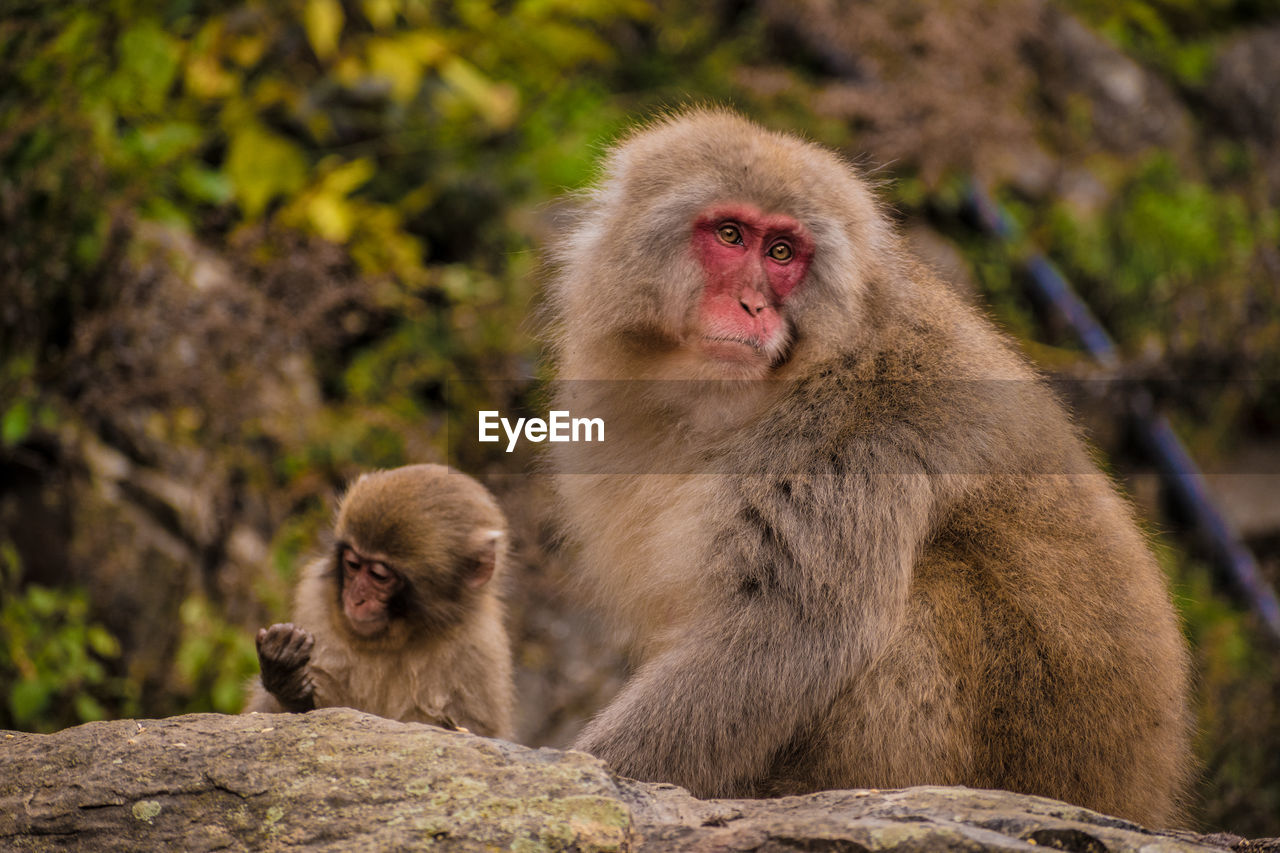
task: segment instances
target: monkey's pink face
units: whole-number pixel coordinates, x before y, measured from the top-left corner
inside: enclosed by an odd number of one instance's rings
[[[343,575],[342,601],[344,612],[350,626],[355,633],[367,637],[375,635],[386,629],[390,622],[389,602],[405,585],[400,575],[383,562],[365,557],[351,547],[343,547],[340,557]]]
[[[714,205],[698,216],[693,229],[693,249],[704,274],[704,287],[699,307],[700,347],[707,358],[738,370],[762,373],[774,364],[786,348],[789,333],[785,312],[786,301],[802,283],[813,254],[813,242],[806,228],[799,221],[782,214],[766,214],[749,204]]]

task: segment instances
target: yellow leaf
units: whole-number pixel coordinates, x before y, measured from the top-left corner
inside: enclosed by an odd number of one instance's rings
[[[360,211],[350,249],[352,256],[363,270],[370,272],[391,272],[402,280],[413,281],[422,275],[423,247],[419,240],[403,230],[403,223],[395,211],[388,207],[368,205]]]
[[[344,243],[349,239],[354,223],[354,212],[351,205],[344,197],[330,193],[318,193],[309,199],[306,208],[306,217],[314,231],[326,239],[338,243]]]
[[[189,90],[198,97],[211,98],[226,98],[239,88],[239,76],[224,68],[219,48],[223,35],[223,22],[219,19],[215,19],[202,27],[191,43],[185,73],[185,83]]]
[[[383,77],[391,84],[392,94],[397,100],[406,101],[412,98],[417,92],[422,77],[422,62],[412,45],[397,39],[377,38],[369,40],[367,50],[368,62],[370,71],[374,76]]]
[[[360,158],[336,167],[323,178],[322,187],[326,190],[346,196],[369,180],[373,176],[375,169],[372,160],[365,158]]]
[[[185,82],[188,89],[198,97],[213,99],[226,97],[235,92],[238,86],[238,76],[224,69],[215,57],[207,54],[199,54],[191,56],[186,68]]]
[[[238,128],[232,133],[226,163],[226,172],[247,218],[254,219],[264,211],[268,203],[278,195],[296,192],[305,182],[308,167],[305,155],[295,144],[255,123],[251,123]]]
[[[375,30],[385,30],[394,24],[397,12],[401,4],[394,0],[366,0],[362,5],[362,9],[366,18]]]
[[[303,16],[305,29],[313,50],[318,58],[325,60],[335,53],[344,23],[344,13],[339,0],[308,0]]]
[[[475,67],[461,58],[454,57],[444,63],[440,71],[441,76],[447,84],[474,107],[494,130],[501,131],[508,129],[514,123],[519,107],[518,92],[507,83],[495,83],[489,80]]]
[[[366,158],[344,163],[337,156],[327,158],[316,165],[316,171],[323,175],[312,187],[277,213],[280,221],[288,225],[306,227],[328,240],[344,244],[350,239],[362,209],[359,203],[348,199],[350,193],[369,180],[374,175],[374,163]]]
[[[228,56],[244,69],[256,65],[263,55],[270,42],[267,34],[260,32],[241,34],[231,39],[227,46]]]
[[[257,81],[249,96],[249,101],[259,114],[267,113],[271,108],[280,104],[290,108],[297,108],[306,96],[305,92],[290,80],[270,77],[264,77]]]
[[[339,56],[333,68],[334,79],[341,84],[348,86],[353,86],[360,82],[367,74],[365,64],[356,56],[349,53]]]
[[[413,53],[421,65],[429,67],[437,64],[450,52],[446,41],[439,36],[427,31],[414,31],[404,33],[397,38],[404,45],[405,49]]]

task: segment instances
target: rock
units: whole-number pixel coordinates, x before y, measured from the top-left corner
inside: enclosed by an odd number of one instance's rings
[[[1249,141],[1254,149],[1258,167],[1269,188],[1272,200],[1280,200],[1280,26],[1272,25],[1248,31],[1229,40],[1219,50],[1205,93],[1206,102],[1227,128]]]
[[[1090,125],[1095,140],[1108,150],[1121,154],[1135,154],[1151,148],[1169,149],[1184,155],[1190,147],[1194,133],[1189,113],[1168,84],[1083,25],[1079,20],[1052,4],[1044,4],[1040,31],[1027,45],[1027,54],[1038,75],[1041,94],[1058,115],[1071,115],[1074,103],[1088,104]]]
[[[699,801],[675,786],[640,783],[615,777],[601,761],[582,753],[530,748],[419,724],[402,724],[346,709],[326,709],[303,715],[191,715],[151,721],[122,720],[87,724],[50,735],[0,734],[0,846],[10,849],[121,850],[310,850],[391,849],[637,851],[757,850],[762,851],[980,850],[1177,851],[1266,850],[1268,842],[1155,831],[1074,806],[1038,797],[960,788],[834,791],[772,800]]]
[[[617,785],[600,763],[583,754],[535,750],[423,725],[407,725],[344,709],[327,709],[304,715],[192,715],[161,720],[91,723],[51,735],[19,734],[0,738],[0,845],[62,845],[82,850],[351,849],[357,839],[362,849],[420,846],[446,840],[463,847],[566,846],[574,840],[591,849],[621,849],[631,833],[631,816]]]
[[[1212,107],[1223,116],[1228,127],[1241,135],[1253,137],[1267,145],[1280,144],[1280,27],[1275,25],[1245,32],[1224,44],[1218,53],[1206,93],[1207,98]]]
[[[811,0],[769,0],[759,6],[777,57],[791,81],[785,85],[777,72],[740,75],[738,81],[760,98],[806,99],[817,116],[852,127],[856,154],[916,171],[931,186],[948,173],[973,171],[991,182],[1000,182],[1011,172],[1031,171],[1045,161],[1026,107],[1036,84],[1029,65],[1021,59],[1021,47],[1038,28],[1040,0],[959,0],[945,4]],[[797,66],[806,66],[819,85],[807,94]]]

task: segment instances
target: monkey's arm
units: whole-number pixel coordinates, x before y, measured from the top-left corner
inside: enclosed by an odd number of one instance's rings
[[[679,784],[700,797],[748,795],[801,725],[816,718],[890,640],[904,612],[909,576],[938,497],[934,480],[908,459],[887,460],[881,447],[845,469],[853,474],[784,475],[743,489],[741,508],[712,544],[713,592],[686,635],[644,665],[618,696],[583,732],[575,747],[601,757],[626,777]]]
[[[263,688],[280,703],[285,711],[301,712],[315,709],[314,686],[308,665],[315,638],[311,633],[289,622],[260,629],[256,638]]]

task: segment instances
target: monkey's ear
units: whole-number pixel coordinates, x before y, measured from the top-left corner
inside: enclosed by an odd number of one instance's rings
[[[464,581],[469,588],[476,589],[486,584],[494,575],[500,550],[503,546],[504,534],[502,530],[493,529],[479,531],[475,537],[472,566]]]

